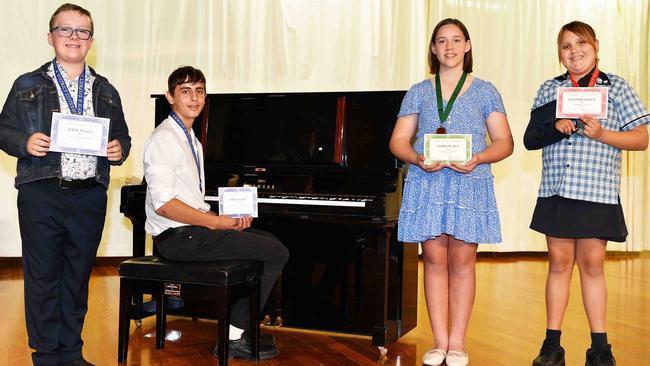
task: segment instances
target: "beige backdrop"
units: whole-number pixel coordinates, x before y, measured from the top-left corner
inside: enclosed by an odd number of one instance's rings
[[[586,21],[596,29],[600,42],[601,70],[619,74],[630,82],[641,96],[646,106],[650,105],[649,82],[649,0],[583,0],[570,2],[563,0],[438,0],[139,0],[77,1],[92,12],[95,23],[95,42],[88,59],[90,65],[109,78],[121,93],[133,143],[130,158],[124,166],[113,169],[106,226],[99,255],[131,255],[131,224],[119,212],[120,186],[142,176],[142,144],[153,128],[153,104],[148,95],[164,91],[167,76],[176,66],[188,64],[201,68],[206,73],[208,92],[316,91],[404,89],[428,76],[426,62],[427,45],[431,30],[438,21],[447,17],[459,18],[467,25],[473,43],[476,76],[493,82],[502,93],[516,143],[515,153],[505,161],[493,166],[504,240],[502,245],[482,246],[483,250],[508,251],[545,251],[544,237],[527,229],[539,183],[540,151],[526,152],[521,142],[534,94],[543,81],[562,72],[556,56],[555,37],[562,24],[575,19]],[[4,101],[13,81],[18,75],[33,70],[54,56],[45,36],[50,15],[62,1],[40,0],[4,0],[0,21],[3,30],[0,34],[0,100]],[[610,244],[612,250],[640,251],[650,249],[647,206],[650,195],[648,152],[625,153],[621,195],[630,234],[626,245]],[[0,152],[0,202],[4,208],[0,213],[0,256],[20,256],[20,241],[13,183],[16,159]]]

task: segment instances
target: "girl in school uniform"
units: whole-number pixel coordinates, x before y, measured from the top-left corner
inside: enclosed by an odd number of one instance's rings
[[[445,19],[436,25],[431,37],[429,52],[430,71],[435,76],[413,85],[405,96],[390,142],[391,153],[409,165],[399,218],[398,240],[408,243],[422,243],[426,302],[435,342],[434,346],[423,355],[423,364],[430,365],[464,366],[470,362],[465,347],[465,338],[475,295],[475,262],[478,243],[496,243],[501,241],[500,223],[496,203],[490,164],[502,160],[513,152],[513,142],[502,100],[496,88],[490,83],[472,76],[472,48],[467,28],[457,19]],[[471,158],[465,164],[437,162],[427,164],[423,155],[425,134],[471,134]],[[491,145],[486,145],[486,133],[490,137]],[[411,145],[413,136],[416,142]]]
[[[619,196],[620,188],[621,150],[645,150],[648,144],[647,125],[650,121],[650,116],[637,95],[625,80],[614,74],[601,72],[598,68],[598,41],[592,26],[575,20],[560,29],[557,39],[558,58],[568,72],[542,84],[533,103],[526,147],[531,148],[532,136],[551,136],[560,132],[564,136],[542,148],[542,179],[530,228],[546,235],[548,250],[549,266],[546,289],[547,325],[546,337],[533,366],[565,365],[565,355],[560,343],[561,325],[568,302],[571,277],[574,263],[578,265],[584,307],[589,321],[592,343],[586,354],[586,366],[604,366],[616,364],[607,340],[606,325],[607,290],[603,270],[607,241],[625,242],[627,233]],[[608,109],[605,120],[582,114],[578,119],[556,119],[554,110],[559,87],[594,87],[606,88]]]

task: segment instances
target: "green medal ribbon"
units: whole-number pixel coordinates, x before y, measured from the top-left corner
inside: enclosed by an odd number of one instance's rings
[[[463,86],[467,76],[467,72],[463,72],[463,73],[450,98],[445,109],[443,111],[443,106],[441,86],[439,74],[435,75],[436,90],[437,104],[437,108],[441,126],[436,130],[436,133],[446,133],[446,129],[442,125],[446,120],[450,113],[454,103]]]

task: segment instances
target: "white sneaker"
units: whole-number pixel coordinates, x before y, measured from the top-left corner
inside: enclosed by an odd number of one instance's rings
[[[446,362],[447,366],[467,366],[469,363],[469,358],[467,353],[458,351],[449,351],[446,358]]]
[[[446,358],[447,354],[444,350],[440,349],[429,349],[423,356],[423,363],[426,365],[434,366],[438,366],[442,364]]]

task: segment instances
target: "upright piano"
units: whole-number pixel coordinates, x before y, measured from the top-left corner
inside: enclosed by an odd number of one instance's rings
[[[258,188],[259,216],[253,223],[254,227],[274,233],[290,250],[290,258],[268,302],[266,312],[281,317],[283,326],[370,335],[374,345],[384,347],[416,326],[417,306],[417,247],[398,243],[396,234],[403,176],[402,165],[389,153],[388,144],[404,91],[375,91],[368,92],[259,93],[251,94],[209,94],[203,111],[194,124],[195,132],[203,145],[207,192],[206,199],[218,211],[217,187],[254,186]],[[120,209],[133,223],[133,256],[144,256],[144,205],[146,185],[123,186]],[[155,122],[157,126],[168,115],[170,108],[163,95],[153,95],[155,102]]]

